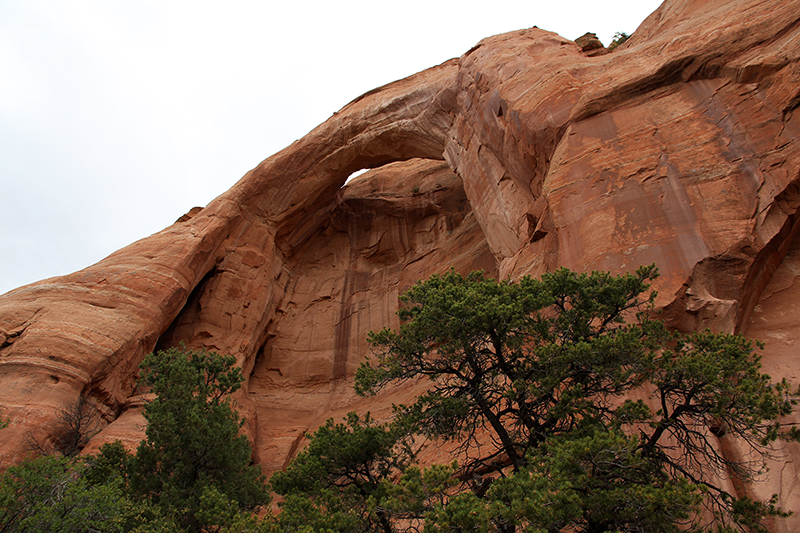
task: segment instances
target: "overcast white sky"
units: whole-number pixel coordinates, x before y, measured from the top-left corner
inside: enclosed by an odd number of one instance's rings
[[[661,2],[657,0],[522,0],[296,1],[55,0],[0,0],[0,294],[35,280],[80,270],[133,241],[163,229],[192,207],[205,205],[265,158],[307,133],[352,99],[369,90],[463,54],[483,37],[536,25],[571,39],[593,30],[606,45],[617,30],[631,33]]]

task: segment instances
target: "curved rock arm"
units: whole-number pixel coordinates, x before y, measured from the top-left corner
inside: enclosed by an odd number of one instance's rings
[[[105,418],[111,421],[134,390],[137,367],[143,356],[152,350],[202,281],[211,279],[201,289],[220,299],[215,287],[236,284],[244,301],[225,314],[256,338],[270,307],[275,305],[273,284],[279,276],[282,263],[274,243],[275,235],[303,218],[311,210],[334,200],[338,190],[353,170],[421,155],[440,158],[447,124],[442,94],[455,72],[455,64],[450,62],[387,86],[354,101],[302,139],[260,164],[194,217],[137,242],[82,271],[22,287],[0,297],[0,401],[12,425],[0,434],[5,461],[16,461],[27,451],[31,440],[47,441],[58,424],[56,410],[88,394],[96,398]],[[253,365],[246,341],[233,348],[218,337],[213,343],[194,343],[236,355],[245,367]],[[251,255],[230,257],[235,249]]]

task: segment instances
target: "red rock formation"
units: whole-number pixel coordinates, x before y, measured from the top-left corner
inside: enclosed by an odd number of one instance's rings
[[[793,346],[799,338],[797,297],[800,191],[800,119],[793,113],[800,103],[800,3],[777,0],[696,1],[668,0],[615,52],[590,58],[573,42],[537,28],[486,38],[463,56],[361,96],[303,138],[249,171],[234,187],[201,210],[194,210],[170,227],[121,250],[83,271],[22,287],[0,297],[0,400],[13,424],[0,433],[5,463],[20,459],[30,437],[45,440],[56,427],[56,410],[83,395],[94,398],[106,426],[89,447],[118,438],[133,446],[142,435],[141,402],[135,389],[136,369],[144,353],[180,342],[237,356],[248,379],[238,399],[264,470],[279,469],[299,446],[304,431],[352,409],[383,413],[389,405],[418,391],[404,386],[376,399],[357,399],[351,391],[352,374],[368,352],[367,331],[396,324],[397,295],[419,278],[454,267],[462,272],[481,268],[496,276],[538,275],[557,266],[623,272],[654,262],[661,268],[658,304],[672,327],[745,332],[768,342],[763,359],[768,373],[798,382]],[[777,461],[764,481],[748,490],[760,498],[778,491],[786,508],[800,510],[794,465]],[[800,517],[775,525],[775,532],[798,529]],[[348,176],[363,167],[373,169],[342,187]],[[800,447],[787,447],[787,458],[800,457]],[[735,454],[735,443],[721,444]]]

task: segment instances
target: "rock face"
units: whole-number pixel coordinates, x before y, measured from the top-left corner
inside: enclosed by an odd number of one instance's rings
[[[595,33],[589,32],[576,39],[575,43],[580,48],[582,52],[591,57],[604,54],[610,52],[604,46]]]
[[[3,463],[19,460],[32,438],[44,443],[57,426],[57,410],[83,396],[92,400],[105,426],[88,447],[119,438],[133,447],[142,436],[141,400],[135,387],[136,367],[147,352],[181,343],[237,356],[248,379],[237,400],[264,471],[281,468],[301,444],[303,432],[350,410],[385,412],[390,404],[418,393],[413,386],[397,388],[377,398],[359,399],[352,393],[352,373],[368,354],[367,331],[397,324],[397,296],[417,280],[453,267],[464,272],[482,268],[493,276],[537,275],[562,265],[577,270],[627,271],[655,262],[660,269],[658,305],[672,328],[742,332],[768,342],[762,362],[773,377],[799,381],[795,342],[800,340],[800,140],[800,3],[781,0],[668,0],[615,52],[590,58],[576,43],[537,28],[486,38],[461,57],[360,96],[302,139],[269,158],[203,209],[194,209],[168,229],[136,242],[83,271],[21,287],[0,297],[0,401],[12,425],[0,432]],[[800,511],[796,447],[790,445],[763,481],[746,490],[760,499],[777,492],[785,509]],[[776,525],[775,532],[800,529],[800,515]],[[359,169],[372,169],[345,185],[346,178]]]

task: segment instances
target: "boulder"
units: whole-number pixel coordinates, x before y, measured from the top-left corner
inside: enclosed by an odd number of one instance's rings
[[[582,52],[591,57],[607,54],[609,51],[604,46],[595,33],[588,32],[583,35],[574,41],[578,45]]]

